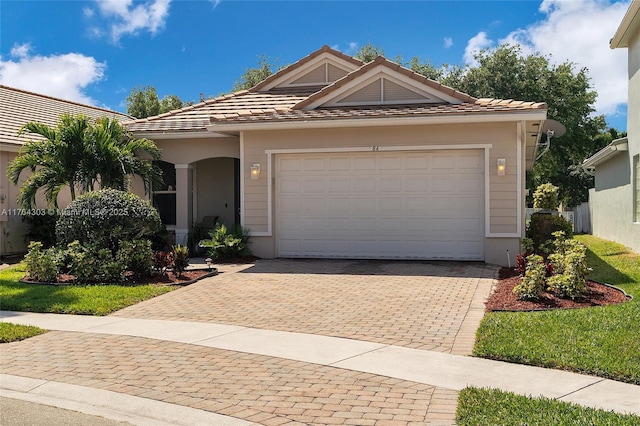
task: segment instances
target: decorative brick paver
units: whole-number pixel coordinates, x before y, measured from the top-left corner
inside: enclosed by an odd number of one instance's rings
[[[472,348],[475,331],[483,310],[483,296],[489,292],[495,268],[481,263],[433,262],[318,260],[280,260],[258,261],[255,265],[243,267],[221,267],[222,274],[117,312],[115,316],[220,323],[274,330],[298,332],[356,339],[420,349],[463,354],[469,354]]]
[[[296,424],[394,425],[453,424],[455,409],[455,392],[409,381],[284,359],[135,337],[58,331],[48,333],[23,341],[4,345],[0,354],[0,363],[2,373],[86,386],[134,395],[229,415],[265,425]]]

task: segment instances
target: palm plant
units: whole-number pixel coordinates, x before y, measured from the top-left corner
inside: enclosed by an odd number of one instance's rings
[[[45,140],[30,140],[21,149],[19,155],[8,165],[8,177],[14,184],[18,184],[21,172],[26,168],[32,172],[21,186],[17,202],[24,208],[29,208],[35,205],[36,193],[42,187],[47,205],[57,207],[57,198],[60,191],[64,186],[68,186],[71,193],[71,198],[75,199],[76,186],[81,180],[85,141],[86,134],[91,125],[89,118],[81,115],[75,116],[66,114],[61,116],[58,125],[54,128],[39,122],[32,121],[24,125],[20,130],[20,134],[27,132],[42,136]]]
[[[142,177],[145,187],[145,191],[149,192],[162,183],[161,170],[150,161],[160,159],[160,151],[152,140],[144,139],[137,139],[115,119],[103,118],[94,121],[85,115],[61,115],[58,125],[54,128],[38,122],[29,122],[22,127],[21,133],[27,132],[42,136],[45,140],[30,140],[22,147],[18,156],[9,164],[8,175],[11,181],[17,185],[23,170],[27,169],[32,172],[21,186],[17,202],[24,208],[28,209],[34,206],[38,189],[43,188],[45,199],[49,207],[57,207],[57,197],[62,187],[69,186],[72,201],[76,198],[76,191],[88,192],[98,187],[128,190],[130,174]]]
[[[142,178],[146,192],[148,193],[162,184],[162,171],[150,160],[160,160],[161,156],[160,150],[153,141],[145,138],[137,139],[115,119],[105,117],[97,120],[91,131],[87,142],[87,149],[90,155],[87,156],[87,167],[91,172],[84,183],[85,189],[89,190],[97,185],[103,188],[110,188],[127,191],[129,184],[129,176],[136,175]]]

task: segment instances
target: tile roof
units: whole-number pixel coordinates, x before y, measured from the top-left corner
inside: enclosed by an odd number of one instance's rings
[[[81,113],[94,118],[106,116],[118,118],[122,122],[130,120],[130,116],[118,112],[65,100],[6,86],[0,84],[0,144],[21,145],[31,139],[38,139],[39,136],[30,134],[18,135],[20,128],[29,121],[38,121],[51,126],[55,126],[60,115],[64,113],[77,114]]]
[[[275,91],[268,93],[255,93],[247,91],[241,91],[206,101],[187,107],[156,116],[125,123],[130,130],[136,132],[171,132],[175,131],[188,132],[206,131],[206,126],[210,124],[210,117],[216,115],[226,115],[241,116],[267,113],[282,110],[287,110],[297,103],[306,98],[308,94],[291,91]]]
[[[216,114],[211,116],[211,124],[233,124],[267,122],[279,122],[352,119],[357,118],[390,118],[415,117],[439,115],[460,115],[498,113],[547,109],[546,103],[523,102],[519,101],[495,99],[479,99],[472,102],[465,102],[458,104],[437,104],[407,105],[331,108],[319,108],[312,110],[302,110],[296,109],[265,111],[249,114]]]
[[[126,123],[129,129],[135,132],[164,133],[206,132],[210,125],[257,123],[262,122],[285,122],[363,118],[408,117],[417,117],[439,115],[459,115],[514,112],[547,109],[546,104],[540,103],[495,99],[477,99],[431,80],[382,57],[377,58],[367,64],[324,46],[324,47],[274,75],[280,77],[325,52],[344,57],[359,68],[333,83],[322,85],[264,89],[276,77],[268,79],[250,89],[223,96],[157,116],[136,120]],[[321,107],[310,110],[303,110],[306,106],[324,97],[379,65],[385,66],[410,78],[456,99],[458,103],[395,105],[379,105],[348,107]]]

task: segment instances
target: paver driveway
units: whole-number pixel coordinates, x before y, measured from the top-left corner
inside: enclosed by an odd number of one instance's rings
[[[450,425],[454,424],[457,391],[373,374],[273,357],[130,336],[55,331],[23,341],[7,344],[0,353],[1,373],[114,391],[228,415],[265,425],[297,424],[408,425]],[[422,349],[463,354],[471,353],[476,328],[484,312],[483,303],[490,291],[495,268],[479,263],[294,260],[270,260],[251,265],[223,265],[219,275],[117,312],[114,316],[136,318],[222,323],[256,328],[335,336]]]
[[[132,318],[150,318],[230,324],[265,329],[306,333],[348,338],[428,350],[466,354],[471,350],[476,327],[484,309],[483,302],[490,291],[495,268],[481,263],[435,262],[319,260],[278,260],[260,260],[254,265],[239,267],[221,267],[221,273],[217,276],[120,311],[114,315]]]

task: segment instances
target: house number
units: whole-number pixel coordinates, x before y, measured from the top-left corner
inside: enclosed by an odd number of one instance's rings
[[[379,151],[379,146],[373,146],[372,149],[373,152],[375,152]]]

